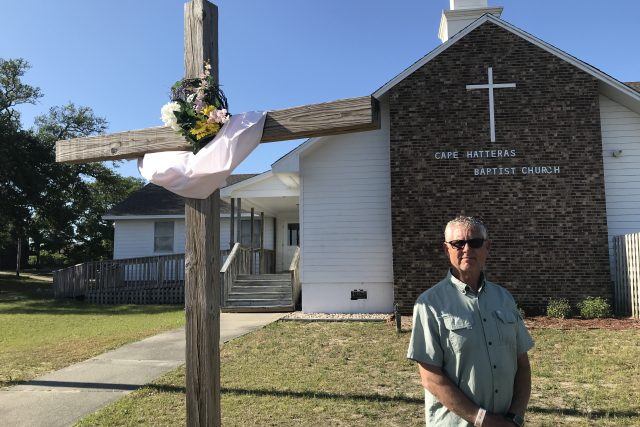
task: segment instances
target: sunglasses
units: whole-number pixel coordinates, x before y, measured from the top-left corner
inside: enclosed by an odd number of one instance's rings
[[[482,247],[485,241],[485,239],[481,238],[472,238],[474,239],[464,240],[453,240],[445,243],[451,244],[450,245],[459,250],[462,250],[465,246],[467,244],[472,248],[477,249]]]

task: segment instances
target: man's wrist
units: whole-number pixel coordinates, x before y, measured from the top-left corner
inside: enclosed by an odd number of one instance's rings
[[[483,422],[486,415],[486,410],[483,408],[479,408],[474,421],[474,427],[482,427]]]
[[[517,414],[510,412],[509,412],[504,416],[511,421],[516,425],[519,427],[523,427],[525,424],[525,418]]]

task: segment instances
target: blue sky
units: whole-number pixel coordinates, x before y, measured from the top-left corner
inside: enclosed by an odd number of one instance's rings
[[[229,100],[231,112],[276,109],[370,94],[440,44],[437,34],[441,11],[449,7],[449,0],[322,0],[218,0],[220,19],[220,81]],[[0,57],[5,59],[23,57],[33,65],[23,81],[41,88],[45,96],[38,105],[21,108],[24,127],[30,127],[36,115],[46,113],[49,107],[70,102],[93,108],[96,114],[108,120],[110,133],[161,125],[159,110],[168,100],[169,87],[183,76],[183,0],[112,0],[105,2],[82,0],[0,0]],[[621,81],[640,81],[640,27],[636,19],[640,14],[640,0],[489,0],[489,5],[504,6],[503,19],[598,68]],[[302,141],[262,144],[235,172],[247,173],[267,171],[273,162]],[[118,169],[125,175],[139,176],[134,162],[127,162]]]

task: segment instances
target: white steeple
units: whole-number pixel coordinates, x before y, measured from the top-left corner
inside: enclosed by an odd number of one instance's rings
[[[488,7],[488,0],[450,0],[450,10],[443,10],[439,31],[439,37],[443,43],[453,36],[461,30],[486,13],[490,13],[498,17],[502,14],[503,7]]]

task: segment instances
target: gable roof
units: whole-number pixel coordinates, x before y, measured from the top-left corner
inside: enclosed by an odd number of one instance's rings
[[[373,93],[374,97],[379,98],[415,71],[439,55],[464,37],[469,33],[487,22],[494,24],[526,40],[544,50],[558,57],[599,80],[600,84],[600,89],[603,94],[633,110],[640,113],[640,93],[628,86],[598,69],[518,28],[490,14],[485,14],[458,33],[399,74]]]
[[[384,99],[392,88],[414,72],[435,58],[469,33],[486,22],[490,22],[528,41],[593,76],[599,80],[602,93],[632,110],[640,114],[640,82],[632,82],[624,83],[619,81],[598,69],[522,30],[505,21],[491,14],[485,14],[445,42],[404,70],[374,92],[372,96],[380,100]],[[327,137],[314,137],[308,139],[275,162],[272,167],[276,167],[281,163],[296,158]]]
[[[139,190],[131,194],[124,200],[116,205],[103,216],[104,219],[116,219],[116,217],[147,216],[158,217],[184,217],[185,201],[183,197],[171,192],[160,186],[150,183]],[[227,185],[232,185],[255,176],[257,174],[238,174],[227,177]],[[220,206],[220,214],[230,214],[230,205],[222,200]]]

